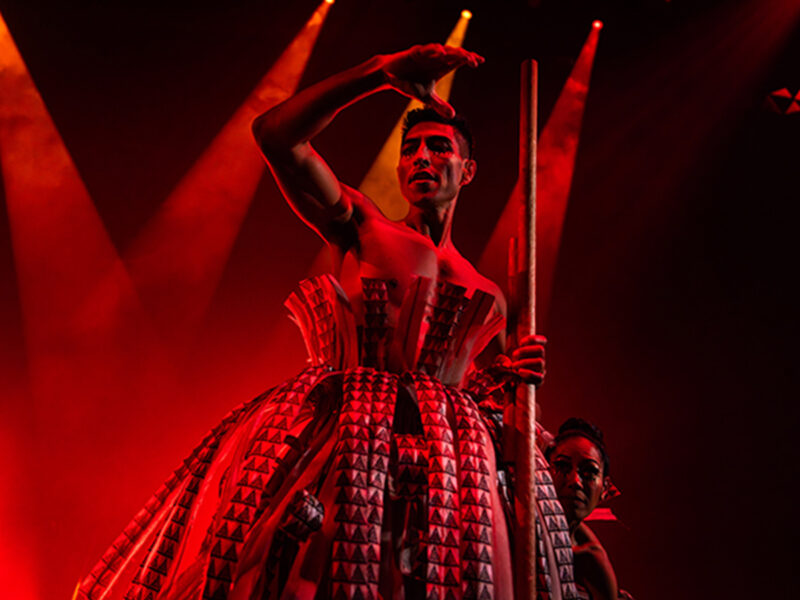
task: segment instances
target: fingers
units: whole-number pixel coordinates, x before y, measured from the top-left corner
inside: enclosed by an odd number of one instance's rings
[[[527,345],[546,345],[548,340],[544,335],[535,334],[523,337],[519,344],[520,346]]]
[[[524,347],[521,347],[513,351],[511,355],[512,360],[516,362],[518,361],[532,359],[544,359],[545,355],[544,347],[540,346],[528,346]]]
[[[474,52],[469,51],[461,47],[447,46],[439,44],[429,44],[420,47],[420,53],[432,58],[437,57],[441,57],[450,62],[454,66],[468,65],[472,67],[476,67],[485,62],[485,58]]]
[[[435,85],[438,80],[449,72],[465,65],[476,67],[485,61],[480,55],[460,48],[438,44],[417,45],[405,51],[384,57],[384,69],[389,85],[402,94],[418,99],[444,117],[449,119],[454,117],[456,113],[452,106],[437,95],[435,91]]]
[[[513,360],[505,355],[499,355],[496,359],[495,366],[512,371],[521,379],[526,383],[533,384],[538,386],[542,383],[545,375],[545,364],[543,359],[539,358],[519,360]]]
[[[516,361],[524,359],[541,358],[545,358],[545,346],[539,343],[535,344],[524,344],[524,340],[522,345],[514,350],[511,355],[512,359]]]
[[[546,373],[544,360],[540,359],[529,359],[521,361],[512,361],[512,368],[521,379],[526,383],[538,386],[543,383]]]
[[[521,360],[512,360],[512,367],[517,371],[521,373],[523,371],[537,374],[543,376],[545,372],[545,363],[544,359],[538,358],[528,358]]]
[[[526,383],[537,385],[541,384],[544,378],[545,372],[545,345],[547,341],[546,337],[539,335],[530,335],[521,339],[519,347],[514,350],[511,355],[513,368]]]
[[[543,361],[535,362],[523,361],[514,363],[514,369],[520,378],[526,383],[538,386],[542,384],[545,376],[544,365]]]
[[[454,109],[451,105],[440,98],[435,92],[429,93],[431,94],[422,100],[425,104],[447,119],[453,118],[456,114]]]
[[[535,374],[530,374],[526,375],[520,372],[520,377],[524,383],[538,387],[542,385],[544,379],[543,376],[539,376]]]
[[[485,58],[479,54],[461,49],[458,49],[463,51],[466,60],[465,64],[473,68],[477,67],[485,62]]]
[[[468,66],[474,68],[485,62],[484,58],[476,53],[468,51],[462,48],[458,48],[449,46],[439,46],[440,50],[436,53],[447,71],[453,70],[464,66]]]
[[[465,65],[475,67],[484,62],[484,58],[475,53],[459,48],[437,44],[428,44],[415,46],[403,52],[385,56],[383,68],[390,86],[403,94],[420,100],[446,118],[452,118],[456,113],[450,105],[435,94],[435,83],[451,71]]]
[[[434,77],[438,79],[450,71],[466,65],[474,68],[485,62],[484,58],[476,53],[458,47],[446,46],[439,44],[428,44],[414,47],[408,51],[408,55],[418,67],[423,65],[428,69],[435,71]]]

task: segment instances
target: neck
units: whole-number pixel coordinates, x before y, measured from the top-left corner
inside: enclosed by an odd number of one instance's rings
[[[413,205],[410,208],[409,212],[404,221],[408,226],[431,239],[437,247],[444,247],[451,244],[451,235],[453,215],[455,206],[455,200],[445,206],[437,206],[423,209]]]
[[[581,520],[574,520],[569,522],[569,532],[571,541],[574,546],[578,544],[576,537],[576,533],[581,523]]]

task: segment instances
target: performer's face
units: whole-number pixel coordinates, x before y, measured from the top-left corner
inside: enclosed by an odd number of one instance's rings
[[[475,172],[475,162],[462,153],[462,145],[457,134],[452,126],[435,122],[422,122],[415,125],[409,130],[401,147],[401,154],[397,169],[401,190],[404,196],[411,204],[418,205],[430,204],[437,206],[449,203],[456,197],[461,187],[471,181]]]
[[[551,470],[555,489],[565,513],[567,520],[570,524],[581,521],[591,513],[600,501],[605,485],[602,454],[593,442],[582,436],[571,436],[558,443],[551,456]]]

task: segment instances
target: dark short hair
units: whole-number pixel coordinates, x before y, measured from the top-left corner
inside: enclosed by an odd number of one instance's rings
[[[552,445],[546,450],[545,455],[548,461],[556,447],[560,442],[568,438],[578,436],[584,437],[596,445],[601,455],[603,463],[603,474],[607,476],[610,472],[610,464],[608,455],[606,451],[603,436],[603,432],[595,425],[584,419],[577,417],[571,417],[564,422],[560,427]]]
[[[472,133],[468,124],[464,118],[457,115],[452,118],[448,118],[443,116],[431,108],[417,108],[408,112],[405,117],[402,132],[402,141],[404,141],[410,129],[416,125],[423,122],[434,122],[452,126],[457,133],[462,137],[466,145],[467,153],[467,158],[471,158],[474,150],[474,142]]]

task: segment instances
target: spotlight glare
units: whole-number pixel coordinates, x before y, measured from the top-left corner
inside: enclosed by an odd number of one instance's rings
[[[324,2],[328,4],[332,4],[336,1],[334,0],[323,0],[326,1]]]
[[[472,18],[472,14],[471,11],[464,9],[461,13],[461,17],[468,20]]]
[[[599,20],[595,20],[593,23],[593,27],[598,30],[603,28],[603,22]]]

